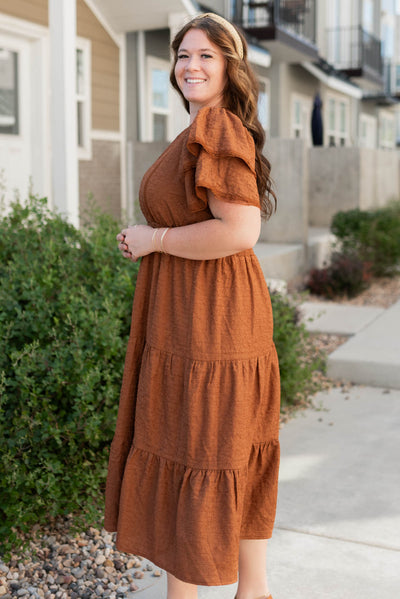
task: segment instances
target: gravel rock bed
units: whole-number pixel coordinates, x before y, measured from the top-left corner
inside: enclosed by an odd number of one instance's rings
[[[69,520],[58,520],[57,524],[46,529],[34,528],[34,540],[29,541],[28,547],[20,554],[13,554],[8,562],[0,561],[0,599],[16,598],[31,599],[88,599],[99,598],[122,599],[141,589],[154,583],[165,572],[156,568],[143,557],[119,553],[114,546],[115,535],[92,527],[84,532],[73,535],[69,530]]]

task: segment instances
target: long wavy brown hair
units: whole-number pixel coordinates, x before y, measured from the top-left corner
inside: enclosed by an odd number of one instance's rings
[[[227,68],[227,81],[224,91],[224,107],[239,117],[242,122],[254,139],[256,154],[256,168],[257,184],[261,207],[261,211],[264,218],[268,219],[276,208],[277,199],[272,187],[272,181],[270,176],[271,168],[270,163],[263,153],[265,138],[265,132],[258,118],[258,102],[259,86],[258,81],[247,59],[248,53],[247,43],[244,36],[240,30],[236,28],[243,44],[243,59],[239,58],[234,41],[228,30],[208,16],[199,16],[187,23],[176,35],[171,45],[174,57],[170,78],[171,83],[181,96],[187,111],[189,112],[189,103],[182,94],[175,77],[175,67],[178,57],[178,50],[186,33],[193,28],[203,30],[210,41],[220,48],[226,60]]]

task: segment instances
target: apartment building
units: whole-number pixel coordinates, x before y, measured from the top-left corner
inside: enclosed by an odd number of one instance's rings
[[[387,36],[382,0],[306,0],[266,1],[235,0],[230,3],[230,18],[243,27],[248,35],[257,38],[259,43],[271,52],[271,66],[265,75],[270,90],[271,122],[270,137],[301,137],[312,146],[311,117],[317,93],[322,103],[323,131],[323,146],[349,146],[393,148],[395,144],[395,102],[390,94],[385,94],[382,52],[382,33]],[[396,9],[393,0],[392,13]]]
[[[23,197],[30,183],[35,192],[48,196],[56,207],[66,208],[55,187],[59,165],[67,162],[59,153],[65,144],[69,146],[68,162],[77,168],[77,193],[71,195],[66,211],[77,215],[85,204],[88,193],[93,193],[96,202],[116,216],[124,215],[134,220],[140,180],[147,167],[189,121],[181,101],[169,84],[170,42],[174,33],[186,20],[202,11],[215,11],[241,26],[249,42],[249,56],[260,82],[259,116],[270,140],[300,140],[311,149],[316,142],[325,147],[393,149],[400,134],[398,103],[400,96],[400,8],[397,0],[204,0],[200,3],[190,0],[146,0],[35,0],[0,0],[0,163],[9,191],[17,189]],[[58,52],[55,14],[63,34],[68,35],[68,25],[61,10],[71,13],[76,10],[75,34],[70,40],[69,56],[75,56],[75,71],[65,88],[69,99],[54,107],[54,101],[59,85],[56,74],[50,75],[51,57]],[[53,134],[61,122],[67,106],[77,141],[57,141]],[[318,110],[323,124],[313,139],[312,116]],[[296,168],[302,170],[303,157]]]
[[[400,2],[397,0],[382,0],[381,24],[382,50],[382,54],[384,65],[384,88],[385,96],[396,100],[397,104],[394,110],[396,121],[396,128],[395,132],[396,142],[396,147],[400,146]]]

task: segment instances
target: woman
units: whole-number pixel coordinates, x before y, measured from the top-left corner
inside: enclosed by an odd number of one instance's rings
[[[174,63],[170,81],[180,93],[190,114],[190,125],[172,143],[143,177],[140,193],[141,206],[148,224],[125,228],[117,237],[122,255],[135,261],[142,256],[134,300],[131,333],[128,346],[116,431],[111,449],[106,494],[106,530],[117,531],[117,549],[146,557],[167,571],[169,599],[191,599],[197,597],[197,585],[224,585],[236,582],[239,567],[238,599],[265,599],[269,594],[266,572],[266,546],[274,524],[279,456],[279,368],[273,341],[271,304],[262,271],[252,249],[260,234],[260,210],[269,217],[272,209],[268,161],[261,154],[264,138],[257,116],[257,84],[247,62],[246,41],[231,24],[214,14],[196,17],[179,32],[173,41]]]

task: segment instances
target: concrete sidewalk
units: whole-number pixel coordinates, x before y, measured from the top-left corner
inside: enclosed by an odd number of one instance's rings
[[[315,407],[300,413],[281,430],[281,461],[278,505],[275,531],[269,545],[268,566],[271,592],[276,599],[400,599],[400,383],[400,325],[400,301],[387,310],[329,303],[317,304],[308,302],[302,306],[303,318],[310,331],[349,335],[349,340],[328,357],[328,369],[339,378],[377,385],[381,382],[382,388],[355,386],[344,392],[339,388],[319,393],[314,399]],[[166,599],[166,576],[164,571],[161,579],[148,579],[142,590],[127,596],[145,599]],[[237,588],[235,584],[229,586],[199,587],[199,599],[233,599]]]
[[[314,402],[317,409],[310,409],[300,413],[282,428],[281,435],[282,452],[278,506],[275,532],[270,542],[268,565],[271,590],[275,599],[398,599],[400,595],[400,434],[400,391],[363,387],[354,387],[344,393],[338,388],[317,395]],[[199,587],[199,597],[205,599],[234,599],[236,585],[217,587]],[[166,579],[165,574],[156,585],[130,597],[138,596],[144,599],[166,599]]]
[[[271,542],[269,566],[274,599],[302,598],[307,599],[336,598],[349,599],[397,599],[400,595],[400,470],[399,466],[400,446],[400,392],[366,387],[355,387],[344,393],[338,388],[316,395],[315,402],[320,411],[308,410],[287,424],[281,432],[282,458],[280,476],[279,503],[275,535]]]
[[[305,323],[307,330],[313,333],[324,333],[349,336],[354,335],[359,332],[370,324],[385,312],[384,308],[364,306],[347,305],[331,302],[321,302],[307,301],[301,304],[300,309],[303,321]]]
[[[303,318],[307,328],[312,332],[332,333],[351,336],[347,341],[328,356],[328,374],[330,378],[344,380],[359,384],[400,389],[400,300],[388,309],[374,308],[362,306],[342,305],[329,302],[323,303],[305,302],[301,307]]]

